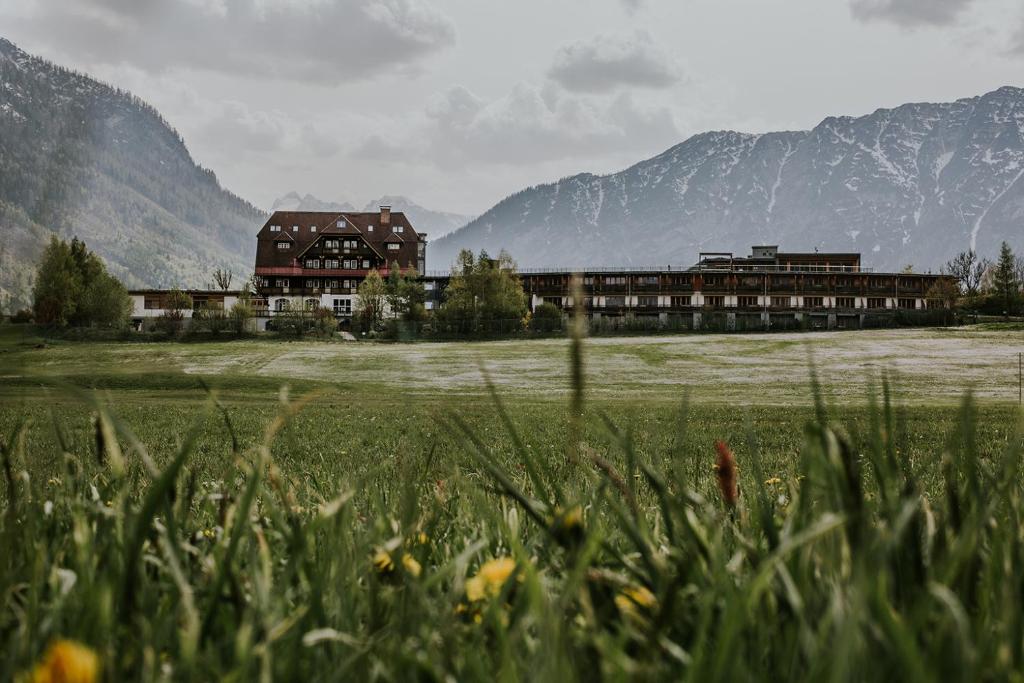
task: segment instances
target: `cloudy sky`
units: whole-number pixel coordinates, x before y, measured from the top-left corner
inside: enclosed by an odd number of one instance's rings
[[[910,101],[943,101],[977,95],[1007,84],[1024,85],[1024,9],[1019,0],[195,0],[0,0],[0,34],[26,49],[132,91],[155,105],[182,134],[199,162],[214,169],[225,186],[264,208],[289,190],[359,205],[383,194],[401,194],[436,209],[476,214],[521,188],[583,171],[614,172],[709,128],[751,131],[810,128],[830,114],[860,114]]]

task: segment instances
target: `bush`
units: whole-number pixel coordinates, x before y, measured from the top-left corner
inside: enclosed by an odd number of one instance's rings
[[[560,308],[551,303],[545,302],[535,308],[529,322],[530,329],[537,332],[548,332],[559,331],[563,329],[563,315]]]
[[[34,318],[32,310],[28,308],[23,308],[15,312],[11,317],[11,323],[22,324],[33,322]]]

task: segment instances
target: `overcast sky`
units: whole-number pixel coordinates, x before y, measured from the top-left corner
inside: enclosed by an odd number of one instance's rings
[[[981,94],[1003,85],[1024,85],[1024,7],[1019,0],[369,0],[0,0],[0,33],[27,50],[132,91],[156,106],[182,134],[198,162],[214,169],[226,187],[264,208],[289,190],[360,205],[382,194],[401,194],[434,209],[476,214],[521,188],[583,171],[606,173],[619,170],[707,129],[733,129],[751,132],[810,128],[829,115],[858,115],[909,101],[944,101]]]

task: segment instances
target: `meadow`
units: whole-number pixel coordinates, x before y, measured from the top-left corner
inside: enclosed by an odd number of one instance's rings
[[[0,623],[5,681],[31,671],[51,643],[65,637],[85,644],[99,657],[103,680],[589,679],[1011,679],[1024,663],[1024,530],[1020,518],[1021,415],[1017,403],[1016,354],[1024,344],[1020,329],[942,329],[799,334],[662,336],[395,345],[262,339],[219,343],[80,343],[43,341],[24,328],[0,327],[0,422],[4,462]]]

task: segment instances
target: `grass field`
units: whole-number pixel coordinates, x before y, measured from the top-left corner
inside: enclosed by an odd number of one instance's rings
[[[98,653],[108,680],[141,679],[536,679],[650,678],[727,679],[999,678],[1024,664],[1024,623],[1009,611],[1024,597],[1016,362],[1024,334],[1016,329],[903,330],[805,334],[608,337],[583,343],[584,408],[576,410],[570,340],[395,345],[255,340],[211,344],[45,343],[17,328],[0,328],[0,420],[5,468],[0,634],[5,651],[0,679],[26,672],[56,637],[82,640]],[[737,502],[724,501],[714,442],[728,443],[739,464]],[[815,405],[810,368],[819,377],[823,405]],[[488,375],[507,412],[499,411],[482,375]],[[976,396],[969,409],[959,405],[967,388]]]

